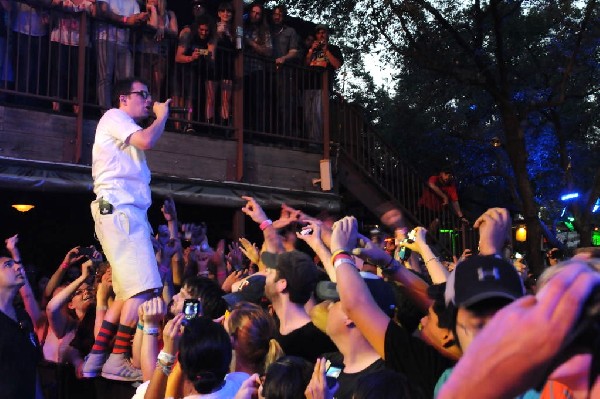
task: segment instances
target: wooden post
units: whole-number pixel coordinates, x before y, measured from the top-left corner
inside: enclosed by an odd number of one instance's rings
[[[76,116],[76,129],[75,152],[74,163],[80,163],[83,149],[83,122],[84,92],[86,61],[85,57],[86,53],[86,43],[85,43],[87,27],[87,14],[81,11],[80,15],[79,36],[77,82],[77,98],[78,112]]]
[[[323,159],[330,159],[330,120],[329,87],[329,72],[326,68],[322,75],[322,113],[323,117],[322,120],[323,124],[322,129],[323,135]]]
[[[235,137],[237,141],[237,148],[235,166],[235,175],[236,181],[243,182],[244,172],[244,134],[243,117],[244,113],[243,104],[244,69],[243,44],[243,0],[236,0],[233,2],[235,15],[236,37],[236,45],[237,53],[235,59],[233,91],[233,124],[235,133]]]

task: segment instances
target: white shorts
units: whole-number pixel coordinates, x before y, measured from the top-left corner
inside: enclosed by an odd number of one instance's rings
[[[102,246],[103,251],[112,268],[113,289],[117,299],[125,300],[146,290],[160,289],[162,285],[155,255],[151,241],[151,230],[147,217],[146,211],[133,206],[120,206],[114,209],[112,214],[100,215],[98,201],[93,201],[90,206],[95,225],[95,232]]]

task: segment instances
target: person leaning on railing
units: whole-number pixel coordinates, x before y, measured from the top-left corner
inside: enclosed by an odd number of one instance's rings
[[[79,59],[78,52],[78,45],[89,46],[89,35],[87,30],[83,38],[79,37],[81,14],[83,12],[95,16],[95,0],[83,0],[76,2],[72,0],[52,0],[52,5],[57,7],[57,16],[50,35],[51,47],[50,51],[51,85],[51,95],[58,99],[75,100],[77,92],[78,64]],[[52,107],[54,111],[60,111],[60,105],[59,101],[52,101]],[[73,110],[76,114],[79,110],[78,105],[74,104]]]

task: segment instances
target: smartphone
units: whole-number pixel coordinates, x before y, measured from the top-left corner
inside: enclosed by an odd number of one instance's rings
[[[342,369],[337,367],[331,366],[330,365],[327,369],[326,374],[326,382],[329,389],[332,389],[337,383],[337,379],[341,373]]]
[[[80,247],[78,250],[78,254],[81,255],[88,256],[86,257],[91,258],[96,250],[95,249],[93,246],[88,246],[90,247]]]
[[[185,299],[184,302],[183,311],[185,319],[190,320],[194,318],[198,317],[202,315],[202,305],[198,299]]]
[[[522,259],[524,256],[518,252],[515,252],[514,257],[516,259]]]

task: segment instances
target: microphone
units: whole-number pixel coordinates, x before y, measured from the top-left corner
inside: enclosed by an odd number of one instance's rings
[[[170,106],[169,109],[169,113],[190,113],[192,112],[192,108],[190,107],[180,107]]]

